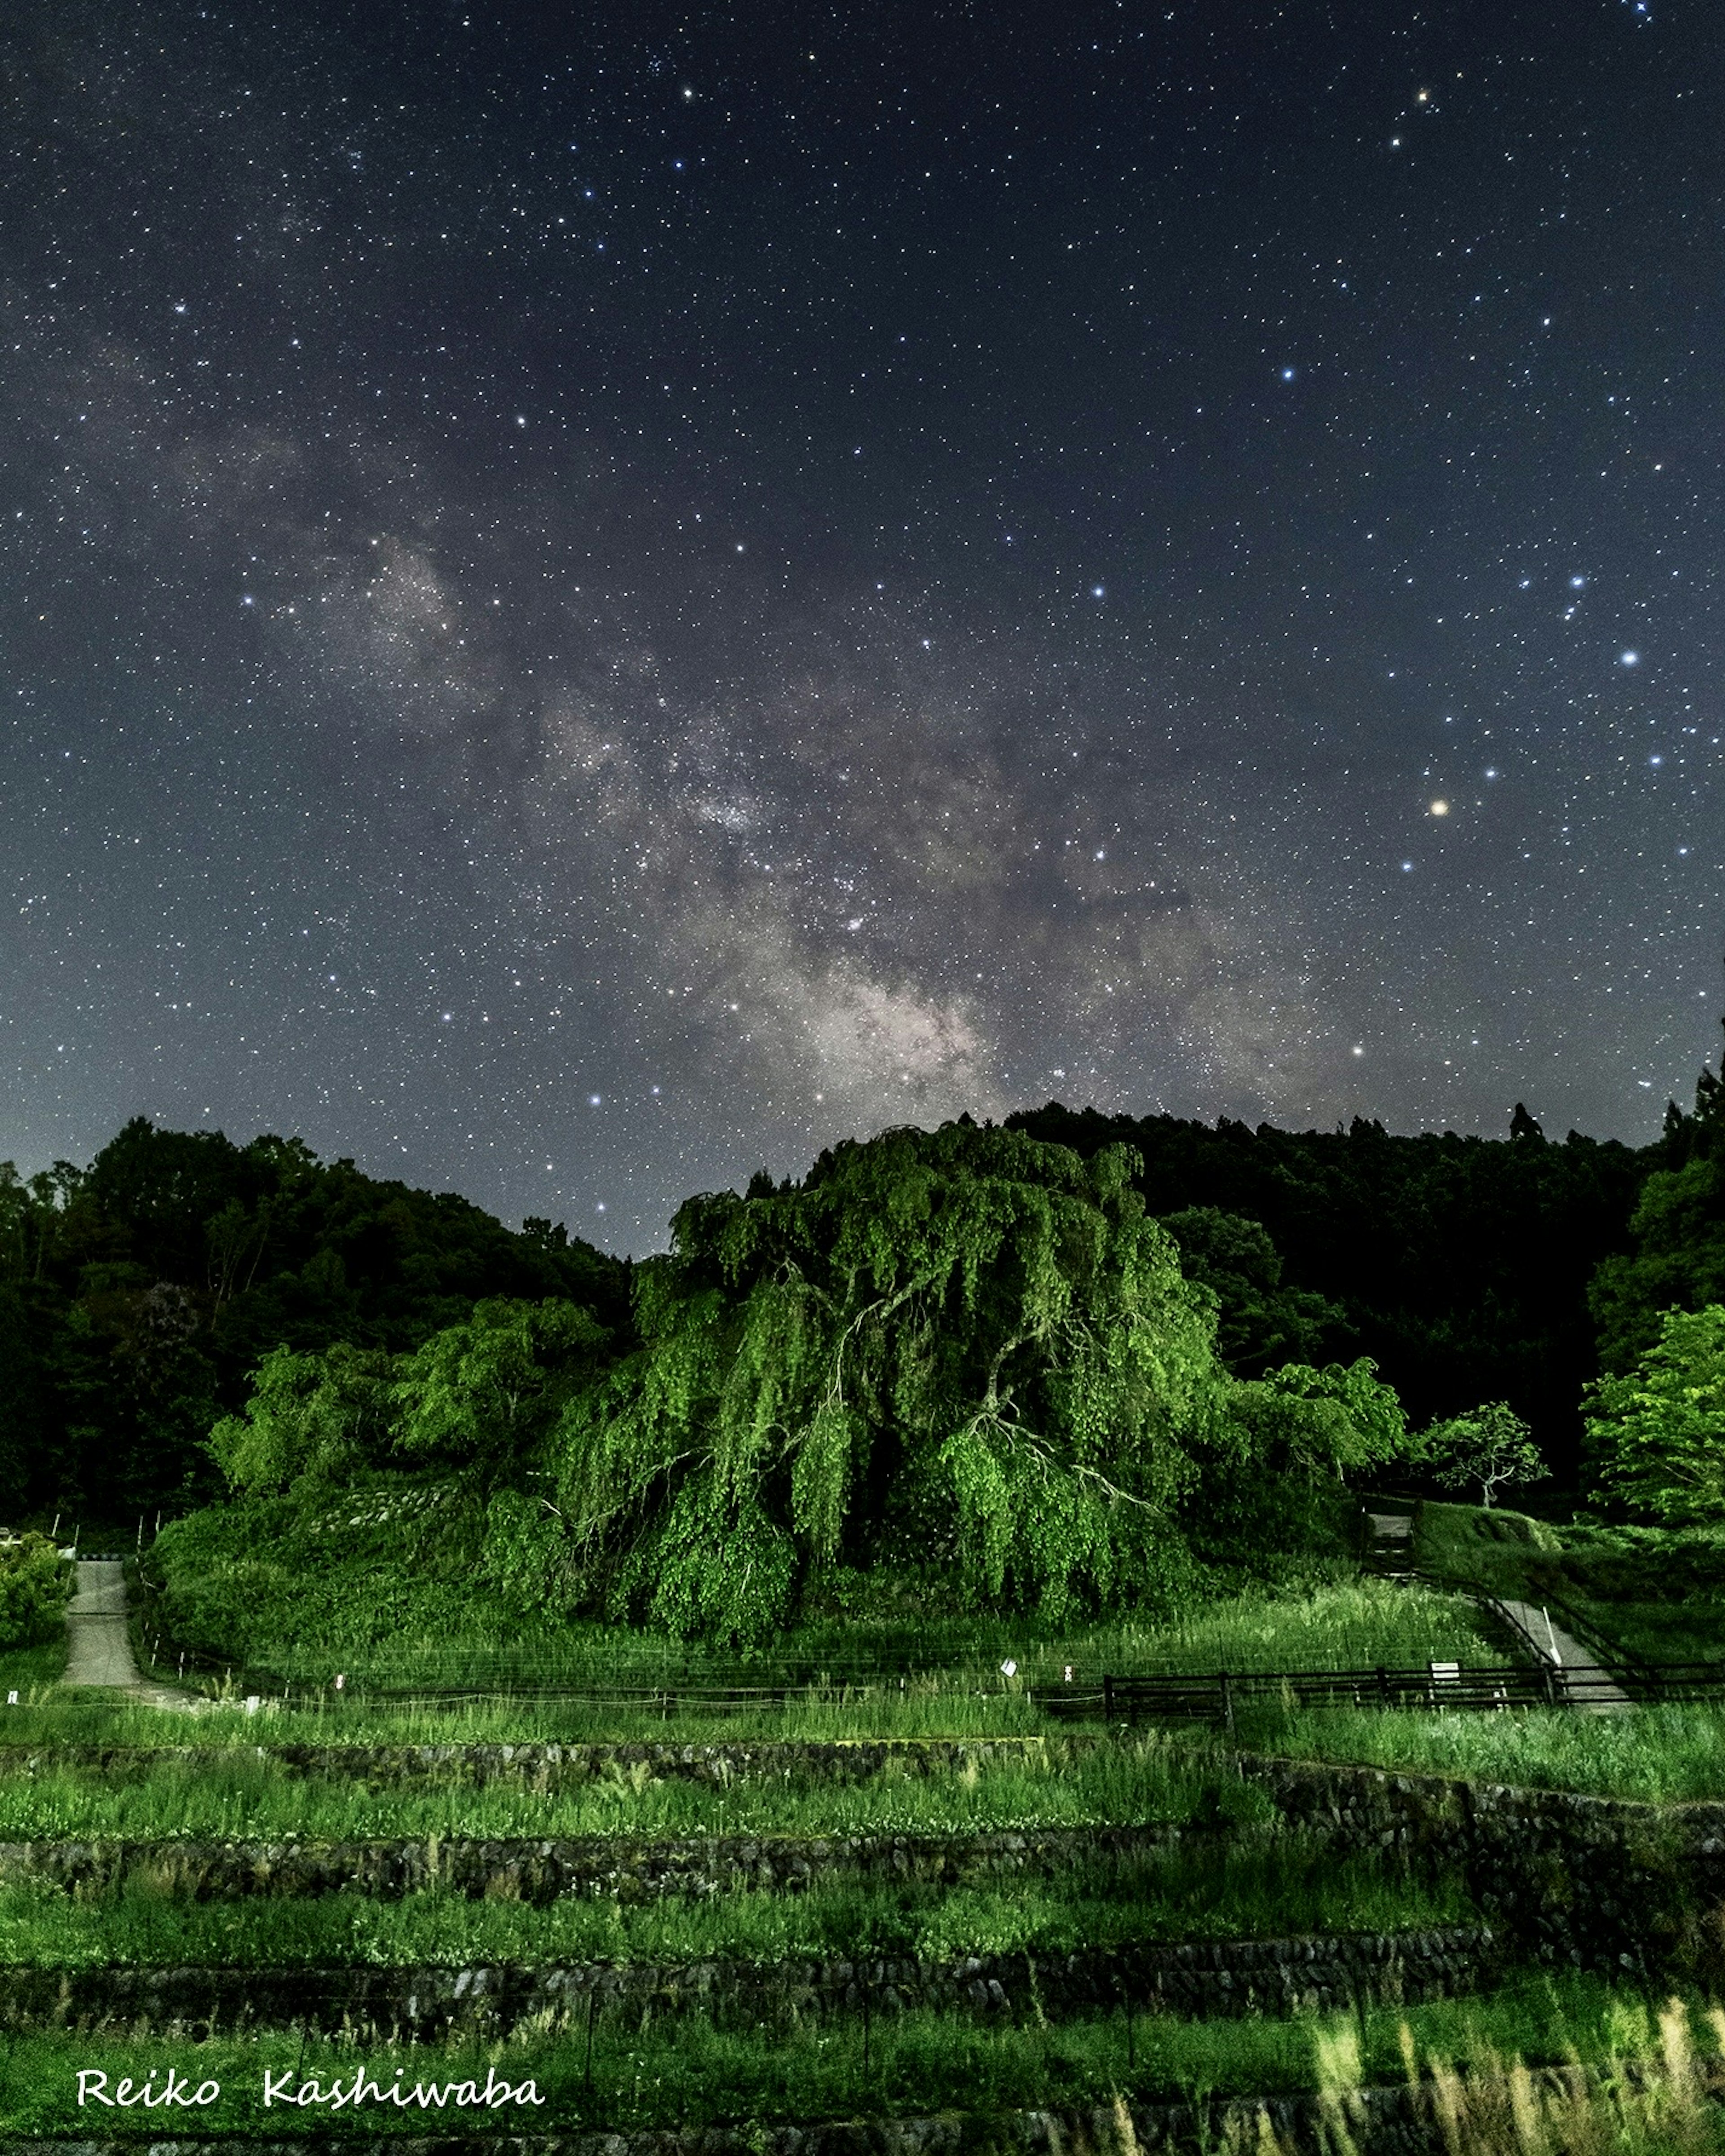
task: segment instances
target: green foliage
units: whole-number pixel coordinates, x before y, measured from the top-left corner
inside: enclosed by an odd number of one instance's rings
[[[1332,1478],[1350,1470],[1384,1464],[1404,1456],[1409,1449],[1405,1419],[1396,1394],[1378,1378],[1375,1363],[1363,1357],[1347,1367],[1332,1363],[1322,1369],[1292,1363],[1236,1389],[1230,1399],[1230,1414],[1250,1435],[1251,1455],[1283,1471]]]
[[[56,1638],[62,1627],[65,1604],[73,1588],[72,1569],[48,1537],[28,1532],[17,1541],[0,1546],[0,1650],[43,1645]]]
[[[1208,1302],[1182,1280],[1173,1245],[1130,1188],[1131,1157],[1117,1150],[1089,1163],[1013,1134],[953,1125],[933,1135],[906,1131],[825,1154],[801,1188],[692,1199],[675,1217],[673,1255],[641,1267],[636,1319],[644,1346],[600,1389],[571,1402],[558,1436],[560,1502],[586,1548],[615,1558],[614,1594],[676,1630],[747,1640],[783,1624],[799,1573],[870,1550],[901,1486],[922,1480],[941,1491],[952,1561],[978,1599],[1038,1604],[1046,1618],[1117,1602],[1153,1578],[1177,1535],[1170,1516],[1204,1450],[1235,1443]]]
[[[959,1122],[932,1134],[905,1130],[824,1155],[803,1185],[691,1199],[675,1217],[673,1254],[639,1268],[635,1318],[643,1348],[566,1409],[554,1446],[559,1505],[615,1613],[643,1615],[676,1633],[745,1643],[776,1630],[825,1571],[891,1560],[945,1565],[961,1597],[978,1607],[1034,1608],[1048,1625],[1153,1598],[1193,1573],[1181,1509],[1204,1474],[1260,1464],[1315,1477],[1394,1453],[1402,1437],[1398,1404],[1365,1362],[1320,1371],[1293,1364],[1244,1387],[1232,1382],[1214,1353],[1214,1296],[1183,1279],[1173,1241],[1132,1188],[1138,1164],[1124,1148],[1103,1149],[1086,1163],[1064,1149]]]
[[[470,1319],[444,1328],[412,1353],[394,1356],[339,1342],[321,1354],[278,1348],[260,1363],[244,1413],[217,1423],[208,1442],[231,1489],[257,1495],[285,1490],[303,1476],[328,1483],[363,1469],[405,1460],[457,1471],[485,1491],[531,1460],[566,1400],[592,1377],[609,1337],[586,1310],[557,1300],[532,1304],[497,1299],[476,1304]]]
[[[491,1298],[476,1305],[470,1320],[439,1331],[413,1353],[399,1359],[393,1394],[395,1445],[406,1457],[459,1466],[489,1484],[533,1455],[567,1399],[593,1377],[610,1336],[589,1312],[566,1301],[549,1300],[536,1303]]]
[[[1420,1438],[1416,1456],[1442,1486],[1449,1487],[1478,1486],[1483,1507],[1491,1507],[1499,1488],[1546,1479],[1548,1471],[1531,1439],[1527,1427],[1505,1402],[1485,1403],[1464,1414],[1436,1424]]]
[[[266,1356],[254,1375],[252,1394],[242,1414],[223,1418],[212,1430],[208,1443],[231,1489],[261,1495],[282,1491],[305,1475],[332,1481],[380,1456],[388,1445],[396,1358],[338,1342],[323,1353],[303,1353],[280,1346]]]
[[[572,1546],[549,1501],[506,1487],[494,1493],[487,1506],[479,1574],[512,1611],[543,1619],[567,1615],[579,1599],[580,1578],[572,1555]]]
[[[299,1142],[265,1137],[239,1147],[218,1133],[167,1132],[136,1118],[85,1169],[64,1163],[27,1180],[0,1163],[0,1517],[58,1507],[77,1507],[85,1522],[200,1502],[216,1487],[207,1439],[213,1424],[238,1414],[253,1375],[278,1348],[314,1357],[341,1342],[368,1355],[403,1355],[466,1322],[485,1301],[578,1302],[605,1326],[627,1323],[627,1268],[539,1219],[514,1235],[466,1200],[371,1179],[348,1162],[321,1163]]]
[[[1609,1373],[1623,1374],[1659,1339],[1662,1314],[1673,1307],[1693,1312],[1725,1301],[1725,1082],[1705,1068],[1697,1080],[1692,1113],[1686,1115],[1673,1101],[1667,1108],[1664,1132],[1629,1226],[1634,1250],[1613,1253],[1602,1262],[1589,1288],[1589,1301],[1599,1327],[1601,1364]]]
[[[1589,1391],[1589,1435],[1594,1445],[1595,1465],[1604,1491],[1637,1512],[1671,1524],[1725,1520],[1725,1306],[1715,1302],[1698,1311],[1669,1309],[1661,1317],[1659,1337],[1629,1374],[1602,1378]]]
[[[1214,1291],[1219,1306],[1216,1350],[1229,1368],[1240,1377],[1258,1377],[1275,1364],[1315,1360],[1327,1342],[1342,1339],[1351,1331],[1343,1309],[1319,1294],[1284,1284],[1282,1259],[1260,1222],[1207,1205],[1163,1214],[1160,1224],[1176,1242],[1183,1276]]]
[[[1633,1255],[1614,1255],[1603,1263],[1590,1288],[1590,1303],[1599,1325],[1601,1361],[1608,1371],[1622,1373],[1657,1339],[1662,1312],[1675,1306],[1689,1312],[1725,1301],[1725,1145],[1649,1175],[1629,1227],[1637,1245]]]
[[[1165,1116],[1111,1116],[1050,1106],[1010,1117],[1009,1127],[1088,1156],[1109,1145],[1127,1145],[1144,1163],[1135,1180],[1149,1209],[1189,1245],[1182,1224],[1194,1210],[1216,1212],[1261,1224],[1282,1269],[1277,1292],[1316,1295],[1340,1314],[1318,1346],[1252,1337],[1264,1306],[1281,1324],[1259,1260],[1190,1238],[1191,1269],[1216,1286],[1222,1302],[1222,1352],[1245,1377],[1288,1358],[1317,1363],[1338,1355],[1370,1357],[1419,1427],[1486,1399],[1505,1399],[1531,1426],[1555,1468],[1567,1476],[1579,1455],[1579,1389],[1598,1370],[1586,1286],[1603,1259],[1621,1248],[1639,1188],[1661,1155],[1570,1133],[1561,1143],[1535,1137],[1526,1117],[1519,1136],[1497,1140],[1445,1132],[1403,1137],[1358,1117],[1346,1130],[1295,1132],[1223,1119],[1213,1126]]]

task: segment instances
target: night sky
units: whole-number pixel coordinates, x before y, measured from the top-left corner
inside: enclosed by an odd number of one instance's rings
[[[0,1158],[86,1159],[126,1119],[302,1135],[319,1152],[641,1250],[687,1193],[803,1169],[839,1137],[1036,1104],[1502,1134],[1518,1098],[1547,1126],[1644,1141],[1714,1045],[1720,1001],[1725,386],[1725,33],[1717,0],[979,5],[568,7],[10,0],[0,26]]]

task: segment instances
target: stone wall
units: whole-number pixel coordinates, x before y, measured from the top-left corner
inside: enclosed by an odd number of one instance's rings
[[[1116,2010],[1224,2018],[1426,2002],[1484,1988],[1500,1973],[1492,1934],[1482,1927],[1395,1933],[1147,1943],[1060,1953],[1015,1953],[932,1962],[907,1958],[576,1964],[558,1967],[96,1968],[10,1969],[0,2005],[0,2027],[60,2026],[94,2033],[181,2037],[192,2041],[254,2028],[292,2026],[376,2038],[434,2040],[458,2031],[490,2038],[526,2029],[545,2035],[614,2015],[701,2013],[721,2025],[754,2026],[784,2017],[928,2010],[1017,2021]]]
[[[1539,1791],[1342,1764],[1283,1759],[1236,1752],[1226,1763],[1264,1793],[1288,1825],[1329,1840],[1337,1849],[1404,1856],[1410,1863],[1460,1871],[1482,1913],[1515,1956],[1614,1972],[1686,1974],[1716,1980],[1725,1970],[1725,1803],[1663,1806],[1572,1793]]]
[[[137,1775],[162,1763],[218,1772],[250,1755],[264,1758],[290,1774],[328,1776],[367,1786],[422,1782],[457,1787],[503,1784],[547,1793],[606,1780],[684,1779],[721,1787],[764,1779],[803,1783],[857,1782],[890,1771],[916,1775],[960,1769],[972,1764],[1010,1764],[1026,1757],[1065,1758],[1109,1739],[1031,1737],[946,1739],[772,1740],[701,1743],[300,1744],[260,1741],[254,1746],[7,1746],[0,1742],[0,1771],[26,1774],[74,1768],[121,1776]]]
[[[1011,1875],[1049,1876],[1087,1862],[1132,1863],[1189,1840],[1214,1843],[1223,1829],[1153,1825],[925,1835],[729,1835],[649,1839],[604,1834],[558,1839],[424,1839],[330,1842],[97,1840],[0,1843],[0,1881],[42,1877],[69,1888],[99,1891],[131,1879],[193,1898],[354,1893],[393,1898],[424,1889],[542,1904],[572,1894],[641,1902],[667,1896],[700,1897],[739,1890],[799,1891],[818,1881],[865,1880],[950,1887]]]

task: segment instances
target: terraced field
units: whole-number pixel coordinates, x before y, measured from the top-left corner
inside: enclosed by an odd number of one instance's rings
[[[1201,1732],[1133,1733],[1037,1720],[1020,1696],[792,1707],[744,1731],[686,1712],[625,1742],[597,1740],[590,1705],[560,1734],[543,1704],[458,1713],[163,1712],[116,1701],[27,1701],[0,1732],[0,2144],[191,2149],[227,2137],[301,2150],[388,2135],[522,2156],[825,2156],[996,2147],[1339,2148],[1338,2120],[1358,2150],[1515,2147],[1516,2116],[1557,2121],[1580,2072],[1593,2123],[1615,2061],[1667,2087],[1671,2039],[1655,2012],[1595,1972],[1542,1963],[1441,1837],[1361,1830],[1337,1810],[1291,1802]],[[1698,2091],[1720,2074],[1720,2039],[1697,2000],[1682,2054]],[[1553,2072],[1487,2131],[1506,2061]],[[1692,2091],[1695,2132],[1713,2115]]]

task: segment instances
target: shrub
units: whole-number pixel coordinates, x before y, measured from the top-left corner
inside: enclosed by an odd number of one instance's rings
[[[0,1649],[44,1644],[56,1635],[72,1586],[73,1571],[49,1537],[31,1532],[17,1543],[0,1547]]]

